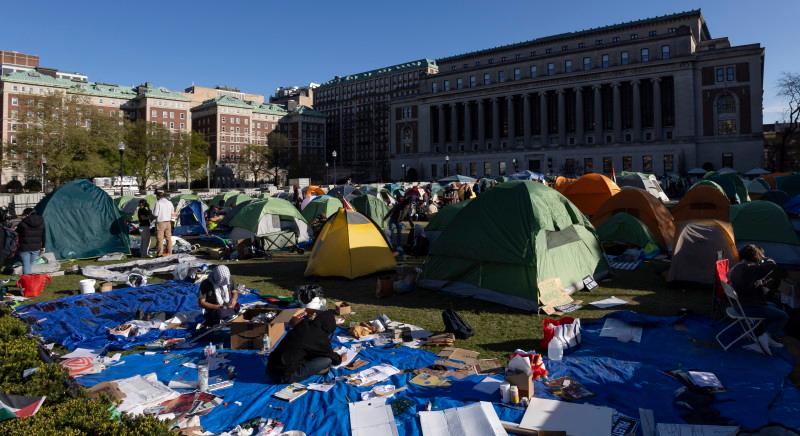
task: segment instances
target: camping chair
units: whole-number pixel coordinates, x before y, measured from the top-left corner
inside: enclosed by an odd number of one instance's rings
[[[725,315],[724,310],[725,292],[722,286],[723,283],[728,284],[728,274],[730,267],[729,259],[720,259],[715,262],[714,288],[712,295],[712,316],[719,318],[723,318]]]
[[[271,251],[277,251],[285,249],[292,251],[297,250],[297,235],[292,231],[278,231],[259,236],[259,239],[262,245],[262,249],[267,253]]]
[[[764,318],[760,318],[748,317],[743,310],[735,290],[730,284],[723,282],[722,287],[729,303],[725,313],[733,321],[729,325],[719,332],[716,336],[716,340],[725,351],[744,338],[748,338],[760,348],[762,347],[755,334],[755,329],[763,322]],[[744,331],[741,335],[726,344],[722,341],[721,336],[728,330],[734,326],[738,326]]]

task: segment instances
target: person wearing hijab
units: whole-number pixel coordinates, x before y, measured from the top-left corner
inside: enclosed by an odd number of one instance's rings
[[[211,272],[208,278],[200,283],[199,294],[199,304],[203,310],[204,314],[204,320],[203,324],[208,327],[212,327],[220,323],[220,321],[229,317],[235,313],[238,305],[238,292],[231,282],[231,275],[228,267],[224,265],[217,265]]]
[[[313,375],[326,373],[332,365],[339,365],[343,357],[332,350],[331,343],[331,338],[336,326],[335,318],[332,312],[325,310],[325,301],[318,297],[315,297],[304,305],[305,309],[296,315],[290,322],[292,328],[269,356],[267,367],[267,371],[271,378],[280,383],[294,383],[305,379]]]

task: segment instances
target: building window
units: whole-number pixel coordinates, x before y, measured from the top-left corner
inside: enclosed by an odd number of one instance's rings
[[[593,172],[594,169],[593,164],[593,158],[584,158],[584,173],[589,173]]]
[[[629,53],[626,51],[622,51],[620,54],[620,63],[623,65],[628,65],[629,63]]]
[[[221,117],[221,120],[223,123],[226,122],[226,117]]]
[[[569,51],[568,50],[568,45],[562,45],[561,50],[563,52]]]
[[[612,38],[612,43],[618,43],[620,39],[618,36],[616,36]]]
[[[432,87],[431,89],[432,93],[437,93],[438,91],[438,83],[436,82],[432,82]]]
[[[183,113],[180,113],[180,118],[181,120],[185,119],[185,113],[181,112]]]
[[[479,177],[478,176],[477,171],[477,163],[473,162],[470,162],[469,165],[469,176],[475,178]]]
[[[158,117],[158,111],[156,110],[151,110],[151,117]]]
[[[472,75],[469,78],[469,85],[470,87],[474,87],[477,85],[477,81],[476,76]]]
[[[638,35],[637,33],[633,33],[630,35],[630,39],[633,40],[638,39]]]
[[[505,82],[505,71],[503,70],[499,70],[497,76],[498,74],[498,82],[502,83]]]
[[[547,54],[551,54],[552,53],[552,49],[551,48],[547,48],[549,49],[546,49],[545,53]]]
[[[725,71],[724,67],[717,67],[716,70],[716,82],[724,82],[725,78]]]
[[[663,167],[664,173],[670,173],[674,172],[674,155],[672,154],[665,154],[663,157]]]
[[[185,129],[185,123],[180,123],[180,129]]]
[[[530,68],[530,76],[531,78],[535,78],[537,75],[537,66],[535,65],[531,65]]]
[[[585,44],[583,42],[579,42],[581,43],[578,43],[577,48],[581,49],[585,47]]]
[[[592,58],[590,57],[584,57],[583,60],[583,70],[586,71],[591,70],[592,66]]]
[[[640,51],[641,62],[649,62],[649,48],[642,48]]]
[[[485,86],[491,84],[491,74],[485,72],[483,80]]]
[[[460,89],[459,90],[463,88],[463,80],[462,78],[458,78],[456,81],[456,89]]]
[[[603,54],[601,58],[602,69],[603,68],[608,68],[610,63],[609,56],[608,54]]]
[[[494,58],[489,58],[488,61],[489,64],[493,64],[494,60]]]
[[[632,171],[632,157],[630,156],[623,156],[622,159],[622,170],[625,171]]]
[[[650,36],[648,37],[653,37],[657,36],[657,31],[653,30],[651,30],[652,31],[649,31],[648,35]]]
[[[596,38],[595,45],[599,45],[598,46],[603,44],[603,39],[597,39]]]
[[[718,135],[727,135],[736,134],[737,130],[736,123],[736,119],[719,119],[718,122]]]
[[[484,167],[483,169],[484,173],[484,177],[491,177],[492,173],[492,169],[491,162],[484,162]]]
[[[603,157],[602,160],[602,167],[603,173],[607,174],[611,174],[613,166],[612,159],[611,157]]]
[[[555,73],[555,64],[553,63],[548,63],[547,66],[548,75],[554,75]]]
[[[668,45],[664,45],[662,46],[661,47],[661,55],[662,59],[670,59],[670,46]]]
[[[672,27],[668,28],[668,33],[675,33],[677,29],[675,27]]]
[[[725,168],[732,168],[733,166],[733,153],[729,152],[724,152],[722,155],[722,167]]]
[[[443,83],[443,91],[447,92],[448,91],[450,90],[450,81],[448,80],[444,80]]]
[[[734,66],[727,66],[726,69],[726,80],[729,81],[735,81],[735,70]]]
[[[520,80],[521,78],[521,69],[519,68],[514,68],[514,80]]]
[[[18,104],[18,98],[14,97],[11,99],[11,103],[13,106],[17,106]]]
[[[565,60],[564,63],[564,71],[565,73],[569,73],[572,72],[572,60]]]
[[[642,171],[646,173],[652,173],[653,171],[653,160],[652,155],[644,155],[642,158]]]

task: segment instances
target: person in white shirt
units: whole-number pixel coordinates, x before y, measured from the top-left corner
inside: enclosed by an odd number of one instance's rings
[[[159,198],[154,207],[153,214],[155,216],[156,226],[157,252],[158,256],[172,255],[173,244],[171,238],[172,234],[172,223],[175,213],[174,206],[167,198],[165,192],[160,192],[158,195]],[[164,238],[167,242],[167,248],[165,254],[163,246]]]

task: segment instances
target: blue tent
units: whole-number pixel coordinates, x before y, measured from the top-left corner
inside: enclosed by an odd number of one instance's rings
[[[173,231],[174,236],[183,236],[207,234],[208,232],[202,202],[196,200],[190,202],[180,210],[175,228]]]
[[[784,202],[783,207],[787,214],[791,216],[800,216],[800,195],[796,195],[785,203]]]
[[[525,170],[511,175],[508,177],[513,180],[526,180],[541,181],[545,179],[545,177],[542,173],[533,172],[529,170]]]

